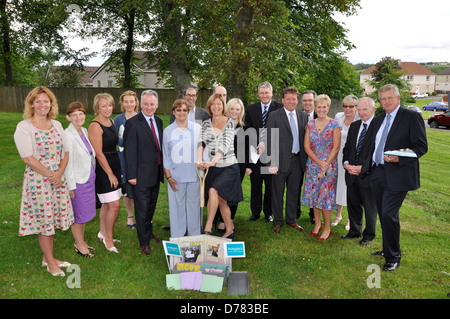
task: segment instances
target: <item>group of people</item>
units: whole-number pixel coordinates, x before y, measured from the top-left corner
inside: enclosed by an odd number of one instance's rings
[[[101,201],[99,237],[108,251],[118,253],[113,235],[122,196],[127,210],[127,226],[136,229],[141,253],[150,256],[150,240],[162,241],[153,234],[153,220],[161,183],[167,180],[171,237],[179,237],[187,235],[212,234],[214,229],[230,239],[235,237],[234,216],[243,197],[241,183],[246,173],[250,176],[251,193],[249,221],[257,221],[264,212],[266,222],[273,223],[272,232],[279,233],[284,223],[299,231],[304,230],[297,222],[302,204],[309,207],[310,222],[315,225],[309,235],[323,242],[331,237],[332,229],[342,218],[342,206],[348,207],[348,232],[342,239],[363,237],[359,244],[368,244],[373,240],[378,212],[383,232],[383,250],[372,254],[386,257],[385,271],[398,268],[401,256],[399,240],[399,210],[407,192],[419,188],[419,158],[428,151],[424,123],[418,114],[401,108],[399,90],[391,84],[379,89],[379,100],[385,112],[374,118],[375,103],[371,98],[348,95],[343,102],[343,110],[333,118],[328,117],[332,100],[326,95],[318,95],[310,90],[301,93],[293,86],[283,90],[281,103],[272,100],[273,92],[271,83],[263,82],[258,87],[259,102],[245,107],[240,99],[234,98],[227,101],[226,90],[223,86],[216,87],[206,104],[206,109],[196,106],[198,91],[196,86],[186,86],[182,98],[174,101],[170,118],[170,125],[163,129],[163,122],[155,113],[158,107],[158,93],[152,90],[143,91],[139,100],[135,92],[126,90],[119,98],[123,113],[112,119],[115,102],[110,94],[102,93],[95,96],[93,106],[96,116],[85,130],[86,109],[81,102],[73,102],[67,108],[66,117],[70,124],[65,131],[56,119],[58,104],[54,94],[46,87],[37,87],[31,91],[25,101],[24,119],[17,126],[14,138],[19,153],[26,165],[24,176],[19,236],[37,234],[43,255],[42,265],[54,276],[65,275],[61,269],[71,264],[57,259],[52,254],[55,229],[72,230],[75,251],[83,257],[93,257],[95,249],[84,241],[85,224],[96,216],[96,200]],[[411,149],[417,157],[382,155],[384,150]],[[206,203],[207,217],[204,226],[201,200],[203,196]],[[336,219],[331,223],[332,210],[336,210]],[[364,212],[367,226],[362,230]],[[299,97],[303,110],[298,109]]]

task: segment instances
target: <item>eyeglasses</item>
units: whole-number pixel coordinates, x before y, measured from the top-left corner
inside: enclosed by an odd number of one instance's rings
[[[343,105],[344,108],[353,108],[356,106],[354,105]]]
[[[189,111],[186,109],[177,109],[174,111],[179,112],[187,113]]]
[[[198,95],[194,94],[185,94],[185,97],[195,97]]]

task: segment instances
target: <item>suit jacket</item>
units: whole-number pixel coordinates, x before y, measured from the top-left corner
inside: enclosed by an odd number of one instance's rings
[[[350,124],[347,136],[346,143],[343,150],[343,154],[342,163],[347,162],[351,165],[362,165],[360,160],[356,163],[356,150],[358,138],[358,134],[363,121],[358,120]],[[360,178],[361,185],[368,187],[368,180],[367,175],[360,175],[358,176],[350,174],[345,170],[345,180],[347,186],[352,185],[356,178]],[[366,135],[363,140],[359,156],[359,159],[364,159],[367,155],[369,150],[370,142],[368,136]]]
[[[207,111],[204,109],[197,106],[195,108],[195,122],[200,125],[202,125],[203,121],[204,121],[210,118],[210,117]],[[170,124],[174,122],[175,121],[175,117],[172,111],[170,114]]]
[[[392,150],[396,150],[408,148],[416,152],[417,158],[399,157],[399,163],[387,162],[384,163],[384,169],[388,186],[394,191],[406,191],[418,189],[420,185],[419,158],[428,151],[426,132],[423,118],[419,113],[400,107],[396,116],[392,124],[387,137],[384,151]],[[386,115],[387,114],[383,113],[373,119],[368,132],[370,139],[369,151],[363,165],[363,172],[369,172],[372,165],[372,157],[375,150],[375,143],[376,135]]]
[[[81,184],[86,183],[89,178],[91,171],[91,167],[95,167],[95,153],[94,149],[90,143],[88,137],[88,132],[86,128],[82,127],[81,129],[87,140],[92,150],[92,156],[89,152],[83,141],[72,123],[71,123],[65,131],[67,144],[69,149],[69,161],[65,171],[65,175],[68,183],[69,190],[76,189],[76,183]]]
[[[154,138],[149,125],[146,120],[142,112],[126,121],[124,135],[124,153],[126,165],[127,180],[137,179],[136,186],[143,187],[153,187],[159,182],[163,182],[164,175],[162,173],[162,169],[163,165],[158,164],[159,157],[157,143]],[[154,116],[159,136],[160,148],[162,153],[163,135],[163,125],[162,121],[159,117]]]
[[[266,141],[267,139],[266,147],[268,154],[271,158],[271,162],[267,165],[273,167],[278,167],[278,171],[284,173],[288,172],[290,167],[290,162],[292,153],[293,137],[289,121],[284,107],[271,112],[268,116],[266,128],[268,129]],[[298,127],[298,134],[300,146],[300,161],[302,170],[305,171],[306,167],[307,155],[304,149],[304,143],[305,129],[308,122],[308,117],[306,113],[296,109],[295,112],[297,117]],[[274,155],[278,149],[278,156]],[[279,130],[272,130],[276,128]]]
[[[258,102],[247,106],[244,120],[245,124],[244,128],[246,129],[251,128],[255,129],[258,136],[257,143],[256,145],[251,144],[256,148],[259,143],[259,129],[263,127],[262,116],[262,111],[261,102]],[[267,123],[268,115],[278,109],[283,108],[283,104],[279,102],[272,100],[269,107],[268,114],[266,120],[266,125]]]

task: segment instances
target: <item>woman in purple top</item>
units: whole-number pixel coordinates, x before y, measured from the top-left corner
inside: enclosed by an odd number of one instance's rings
[[[75,221],[71,228],[75,240],[74,247],[76,252],[84,257],[94,257],[91,252],[92,248],[85,242],[84,237],[86,223],[93,219],[96,215],[95,176],[95,153],[93,148],[88,139],[88,131],[82,126],[85,122],[85,117],[86,110],[83,104],[79,102],[72,102],[68,107],[66,113],[66,118],[71,123],[65,131],[69,150],[71,155],[65,171],[73,207]]]

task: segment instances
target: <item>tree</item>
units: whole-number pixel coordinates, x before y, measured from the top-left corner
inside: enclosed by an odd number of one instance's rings
[[[372,72],[372,79],[368,83],[376,89],[370,96],[377,101],[378,97],[378,90],[383,86],[387,84],[392,84],[397,86],[399,90],[401,97],[400,105],[404,106],[409,97],[410,86],[408,82],[405,78],[406,71],[402,72],[401,71],[400,61],[391,57],[383,57],[379,62],[375,64],[375,68]],[[377,108],[377,114],[382,113],[382,108]]]
[[[101,1],[83,0],[72,1],[80,7],[80,14],[83,27],[78,30],[78,34],[83,38],[95,38],[106,41],[103,48],[103,54],[109,56],[113,56],[114,63],[110,63],[110,71],[116,73],[116,79],[120,87],[136,87],[138,83],[137,76],[133,69],[133,63],[136,58],[133,52],[142,45],[138,37],[145,37],[149,31],[149,9],[152,1],[148,0],[125,0],[121,1],[105,0]],[[120,61],[119,65],[115,61]]]

